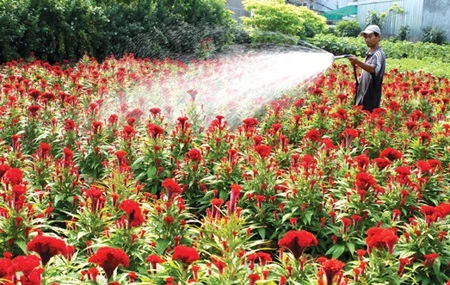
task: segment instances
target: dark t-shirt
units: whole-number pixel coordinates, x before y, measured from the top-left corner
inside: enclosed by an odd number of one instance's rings
[[[379,47],[373,51],[366,54],[366,57],[364,62],[375,67],[375,73],[373,74],[368,72],[364,70],[363,71],[360,77],[355,104],[358,105],[362,105],[364,110],[372,111],[374,108],[378,108],[380,107],[382,88],[382,84],[385,71],[385,63],[386,59],[384,51]]]

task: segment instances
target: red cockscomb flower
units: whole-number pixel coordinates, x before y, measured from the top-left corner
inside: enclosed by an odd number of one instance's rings
[[[396,233],[396,229],[392,228],[387,228],[371,227],[366,232],[367,236],[366,241],[369,253],[373,248],[382,249],[388,249],[389,253],[393,253],[394,247],[398,240]]]
[[[254,128],[258,123],[257,119],[253,118],[247,118],[243,120],[243,126],[245,130],[248,130]]]
[[[346,264],[336,259],[328,259],[324,257],[322,257],[317,259],[317,261],[321,264],[319,269],[323,272],[326,277],[327,283],[327,285],[332,285],[334,277],[340,273]]]
[[[5,181],[6,182],[12,185],[16,185],[22,183],[23,179],[23,174],[21,169],[17,168],[9,168],[5,173],[3,176],[3,177]]]
[[[426,266],[432,266],[435,261],[439,256],[439,254],[435,253],[430,253],[428,254],[424,255],[425,259],[422,263]]]
[[[304,138],[311,141],[316,142],[320,142],[321,140],[321,135],[319,131],[315,129],[311,129],[313,130],[309,130],[305,135]]]
[[[11,281],[12,279],[12,277],[9,269],[12,265],[13,264],[11,259],[7,258],[0,258],[0,280],[5,280],[5,282],[8,280]],[[13,284],[11,283],[6,283],[7,284]]]
[[[271,147],[267,145],[259,144],[261,145],[258,145],[254,148],[255,150],[260,156],[263,159],[267,158],[270,155],[271,151]]]
[[[0,164],[0,178],[1,180],[4,175],[10,168],[8,165],[4,164]]]
[[[154,254],[151,254],[146,258],[146,262],[149,262],[152,266],[153,269],[156,269],[158,264],[165,262],[165,260],[158,255]]]
[[[186,155],[190,160],[198,162],[201,161],[202,157],[201,151],[195,148],[193,148],[189,150]]]
[[[359,189],[366,190],[370,187],[375,185],[376,183],[376,182],[373,176],[367,173],[363,172],[359,172],[356,176],[356,180],[355,184],[358,190]]]
[[[147,131],[149,135],[153,138],[157,138],[160,135],[164,134],[164,129],[159,126],[158,126],[154,124],[149,123],[147,126]]]
[[[382,151],[381,152],[379,156],[381,158],[386,158],[392,161],[399,159],[403,156],[401,152],[395,149],[391,148],[387,148]]]
[[[278,245],[281,247],[286,248],[291,251],[291,252],[298,261],[303,252],[306,248],[312,246],[317,246],[318,242],[315,236],[311,233],[307,231],[303,230],[296,231],[292,230],[286,233],[283,238],[279,239]]]
[[[127,213],[128,223],[129,227],[136,227],[142,225],[144,222],[144,218],[141,211],[139,204],[135,201],[131,200],[123,200],[119,205],[119,210],[122,210]]]
[[[65,242],[59,238],[48,236],[38,235],[32,239],[27,245],[27,250],[36,252],[41,257],[42,263],[45,266],[52,257],[59,254],[66,255],[67,251],[67,246]]]
[[[120,265],[125,266],[123,267],[128,267],[129,263],[129,258],[126,253],[126,252],[121,249],[117,248],[107,247],[100,247],[96,253],[89,257],[88,262],[97,264],[104,269],[107,279],[110,279],[113,274],[114,270]]]
[[[388,159],[384,157],[381,157],[373,159],[373,161],[377,166],[381,170],[392,164],[392,162]]]
[[[168,198],[169,200],[173,200],[173,198],[177,195],[182,193],[182,189],[181,188],[173,179],[169,178],[166,178],[162,183],[162,187],[164,187],[166,189]]]
[[[241,190],[242,192],[242,188],[240,185],[236,184],[232,184],[231,186],[230,203],[229,201],[228,214],[230,215],[235,212],[237,206],[237,202],[240,196]]]
[[[189,265],[198,260],[199,260],[200,257],[198,252],[195,248],[189,247],[183,245],[179,245],[174,248],[174,251],[172,257],[173,260],[177,260]]]

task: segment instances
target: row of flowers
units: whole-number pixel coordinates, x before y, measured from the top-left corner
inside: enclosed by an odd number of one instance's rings
[[[7,63],[1,69],[0,175],[0,280],[6,284],[328,284],[444,284],[450,277],[449,226],[449,116],[450,84],[448,78],[435,78],[432,74],[388,72],[385,78],[383,107],[369,114],[351,104],[354,88],[347,65],[335,65],[306,89],[294,88],[266,107],[263,115],[244,118],[239,125],[229,125],[227,117],[219,114],[211,121],[202,120],[202,108],[196,104],[197,89],[184,91],[190,103],[182,116],[169,120],[171,109],[153,105],[147,109],[129,107],[125,98],[128,91],[154,84],[163,86],[168,74],[189,74],[189,66],[171,60],[157,61],[137,59],[130,55],[120,59],[110,58],[101,63],[87,57],[73,66],[66,64],[52,66],[39,61]],[[220,60],[193,63],[207,74],[225,66]],[[109,109],[112,101],[122,102],[116,114]]]

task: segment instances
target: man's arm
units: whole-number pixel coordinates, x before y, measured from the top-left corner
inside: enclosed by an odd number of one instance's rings
[[[366,63],[359,60],[356,56],[353,55],[347,59],[351,60],[350,61],[352,65],[354,65],[358,66],[364,70],[372,74],[375,74],[376,70],[374,65],[371,65]]]

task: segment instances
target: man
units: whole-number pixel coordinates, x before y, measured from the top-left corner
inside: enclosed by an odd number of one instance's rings
[[[348,58],[353,66],[358,66],[363,69],[362,73],[359,80],[359,84],[355,101],[355,105],[363,106],[363,110],[366,110],[370,112],[375,108],[379,108],[380,106],[382,90],[382,84],[385,71],[385,53],[379,45],[381,38],[381,33],[380,28],[376,25],[368,25],[365,30],[360,33],[365,39],[366,44],[369,49],[366,54],[364,62],[360,61],[357,57],[353,55]]]

